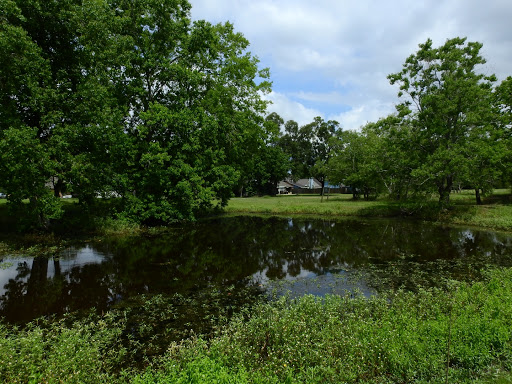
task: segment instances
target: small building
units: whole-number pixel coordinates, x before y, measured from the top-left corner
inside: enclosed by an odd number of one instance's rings
[[[311,178],[307,179],[300,179],[295,182],[294,183],[295,187],[301,189],[317,189],[322,188],[322,184],[315,178]]]
[[[293,193],[294,185],[293,183],[287,180],[283,180],[278,183],[278,194],[291,194]]]

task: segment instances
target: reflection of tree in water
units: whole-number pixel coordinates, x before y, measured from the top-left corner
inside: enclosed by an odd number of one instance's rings
[[[111,284],[102,281],[106,272],[102,264],[93,264],[74,267],[64,272],[62,271],[59,258],[36,257],[30,260],[32,264],[29,268],[29,262],[25,261],[19,263],[17,268],[18,274],[15,279],[9,280],[3,288],[7,291],[0,299],[2,304],[0,315],[5,316],[8,320],[18,322],[25,322],[39,316],[53,314],[60,314],[78,309],[95,307],[101,311],[107,308],[106,301]],[[49,276],[49,262],[53,263],[53,274]]]
[[[490,262],[504,263],[510,260],[511,238],[494,233],[442,227],[411,221],[367,220],[333,221],[249,217],[212,219],[169,229],[167,233],[153,236],[119,237],[89,245],[92,250],[105,256],[93,263],[65,268],[59,259],[35,258],[30,268],[28,263],[18,263],[17,277],[6,284],[0,316],[22,321],[40,315],[94,307],[99,311],[107,309],[119,300],[141,294],[186,294],[208,287],[245,286],[253,275],[273,279],[292,278],[310,274],[318,275],[345,268],[357,269],[366,265],[391,265],[405,256],[409,262],[426,264],[439,258],[449,260],[485,257]],[[80,250],[68,249],[71,259]],[[48,276],[49,263],[53,263],[53,276]]]

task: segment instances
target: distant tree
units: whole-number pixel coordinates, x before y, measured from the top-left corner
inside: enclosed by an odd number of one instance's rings
[[[489,95],[495,80],[495,76],[486,76],[477,72],[477,66],[485,63],[485,59],[480,55],[481,43],[475,42],[466,42],[466,38],[455,38],[446,41],[444,45],[438,48],[434,48],[430,39],[425,42],[416,53],[407,58],[402,71],[388,76],[391,84],[400,84],[399,98],[407,94],[407,99],[396,106],[399,114],[411,126],[421,158],[417,168],[413,170],[412,175],[419,180],[423,187],[437,190],[440,203],[447,204],[455,181],[464,177],[465,170],[470,168],[471,161],[466,152],[470,141],[482,135],[473,135],[475,131],[488,132],[493,126],[489,124],[492,114]]]
[[[300,127],[295,121],[291,120],[286,122],[285,127],[285,133],[280,140],[280,144],[283,149],[289,158],[290,164],[290,172],[291,178],[297,180],[297,179],[311,177],[311,169],[315,163],[313,142],[314,138],[314,127],[311,123]]]
[[[265,118],[259,135],[245,140],[244,148],[247,153],[245,160],[242,164],[241,178],[237,186],[237,192],[243,197],[244,191],[248,194],[269,195],[275,195],[277,191],[277,184],[286,177],[289,167],[288,160],[283,150],[279,145],[281,135],[280,131],[284,121],[277,113],[273,112]]]
[[[284,134],[280,137],[279,141],[279,145],[283,150],[287,157],[289,162],[289,172],[291,178],[297,178],[298,175],[301,174],[301,158],[299,148],[299,127],[298,123],[293,120],[288,120],[284,125]]]
[[[420,186],[416,185],[416,181],[412,176],[412,171],[419,166],[419,151],[415,137],[415,132],[407,121],[404,121],[394,114],[381,119],[374,123],[369,123],[363,128],[363,132],[369,135],[374,135],[379,138],[378,142],[380,150],[376,153],[380,166],[379,174],[383,185],[389,196],[397,200],[404,200],[408,198],[411,192],[415,192]]]
[[[382,157],[382,142],[378,135],[372,130],[362,131],[364,132],[348,131],[340,132],[330,140],[333,148],[333,156],[329,159],[327,176],[331,182],[343,184],[351,187],[354,199],[357,199],[362,193],[366,201],[377,196],[382,189],[382,165],[381,161]]]
[[[328,161],[332,155],[331,150],[331,145],[330,140],[339,129],[339,123],[333,120],[325,121],[321,117],[316,117],[313,122],[309,124],[312,130],[312,154],[314,163],[309,170],[309,175],[319,180],[322,186],[321,191],[322,198],[324,193],[326,178],[328,170]]]
[[[339,128],[339,123],[333,120],[325,121],[320,117],[315,117],[314,121],[299,128],[296,122],[290,121],[285,124],[285,134],[280,141],[282,147],[289,157],[291,166],[290,173],[294,179],[315,177],[322,183],[322,196],[326,179],[327,169],[327,163],[331,155],[330,139]]]

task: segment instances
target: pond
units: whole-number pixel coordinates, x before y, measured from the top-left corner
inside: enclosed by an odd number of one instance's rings
[[[488,265],[508,266],[512,264],[512,235],[475,229],[443,226],[414,221],[394,220],[324,220],[298,218],[222,217],[174,227],[162,234],[131,237],[115,237],[82,244],[67,249],[51,257],[26,258],[5,256],[0,262],[0,316],[10,323],[24,323],[41,316],[93,310],[98,314],[114,308],[136,308],[136,312],[144,312],[144,303],[153,298],[173,298],[172,305],[181,308],[181,316],[187,319],[199,307],[204,312],[195,320],[204,322],[220,305],[235,308],[254,296],[279,294],[289,290],[292,295],[338,293],[356,289],[368,296],[382,287],[414,289],[418,284],[435,285],[453,279],[471,279],[477,276],[481,267]]]

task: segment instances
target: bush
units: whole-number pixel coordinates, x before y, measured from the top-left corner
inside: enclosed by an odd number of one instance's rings
[[[111,382],[116,371],[126,356],[126,350],[118,344],[121,329],[107,319],[94,322],[81,321],[68,326],[62,321],[53,323],[29,324],[25,329],[21,329],[0,324],[0,381],[7,383],[100,383]]]

